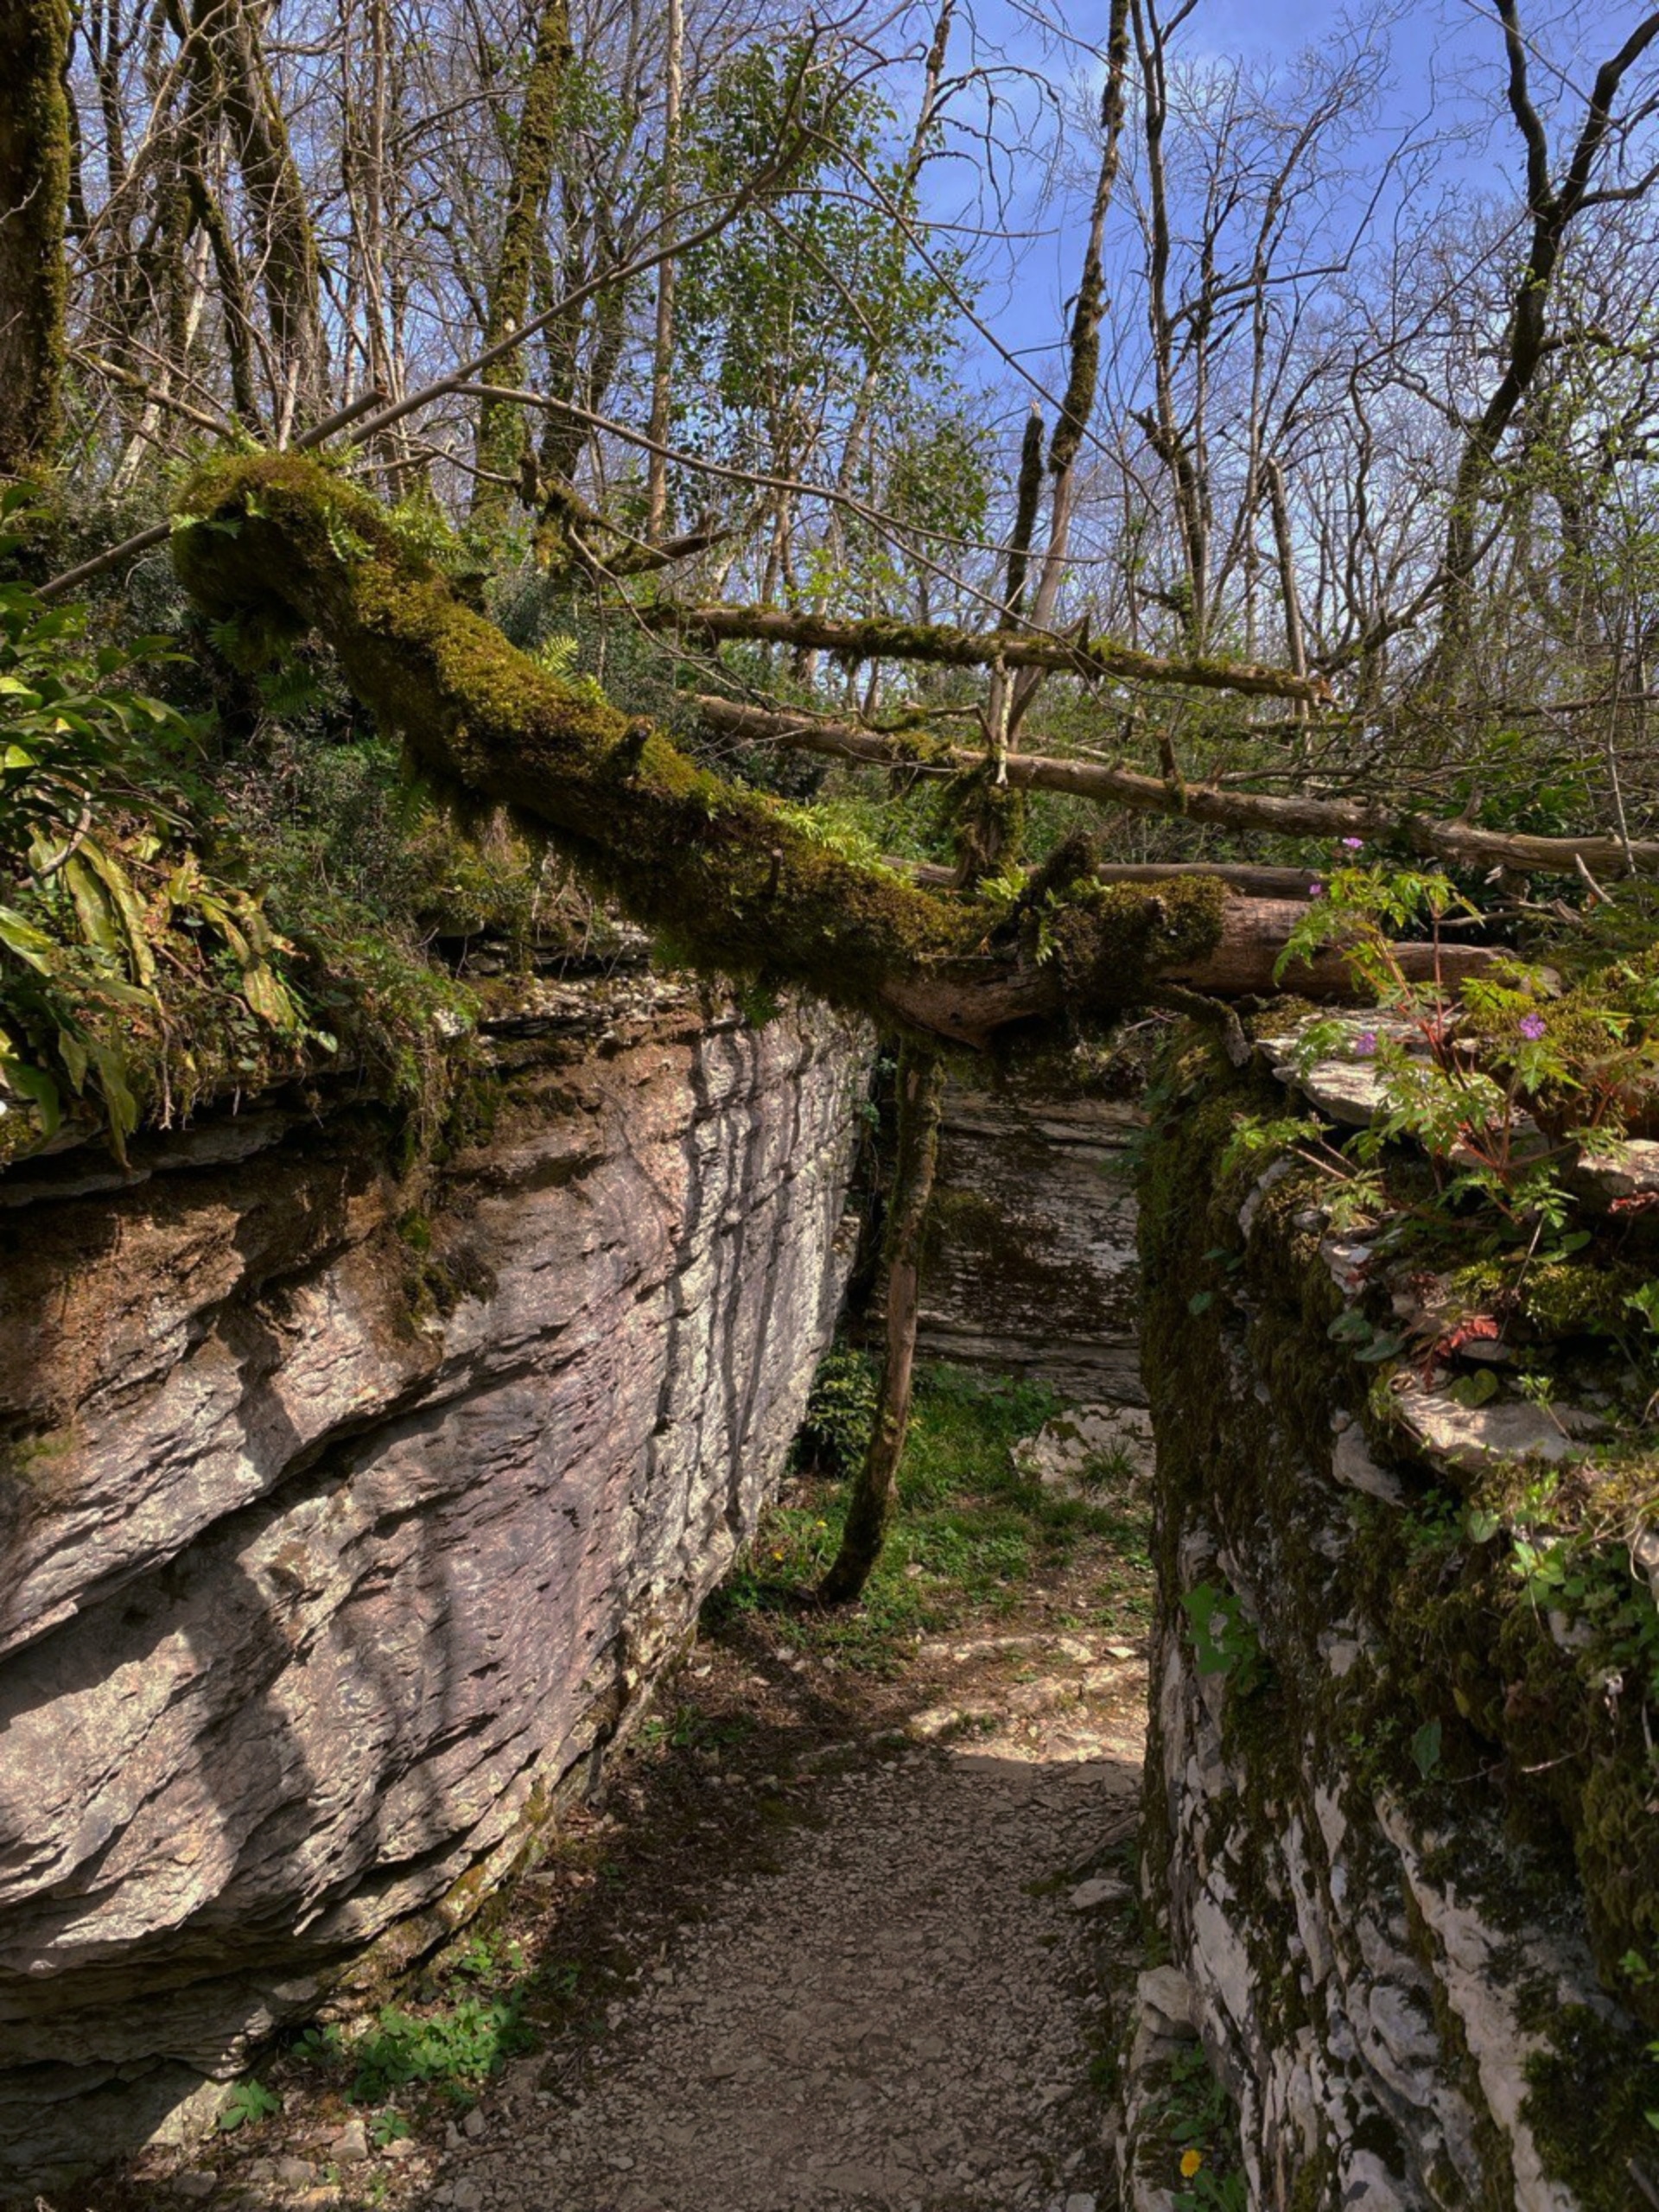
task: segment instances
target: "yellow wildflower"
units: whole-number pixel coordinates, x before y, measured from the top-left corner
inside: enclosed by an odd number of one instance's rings
[[[1199,2170],[1203,2164],[1203,2154],[1196,2149],[1189,2149],[1181,2155],[1180,2171],[1183,2179],[1191,2179]]]

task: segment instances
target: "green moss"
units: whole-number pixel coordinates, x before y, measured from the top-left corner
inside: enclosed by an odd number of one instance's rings
[[[499,252],[490,287],[485,344],[493,346],[524,321],[530,298],[532,258],[541,238],[543,213],[551,181],[558,130],[572,56],[568,0],[544,0],[538,15],[534,50],[519,111]],[[480,422],[480,459],[482,465],[512,474],[517,469],[522,437],[522,410],[506,403],[486,403]],[[515,350],[495,365],[491,375],[495,384],[512,386],[519,381],[519,355]],[[480,486],[480,505],[505,505],[499,488]]]
[[[1584,2005],[1549,2006],[1535,2024],[1548,2037],[1548,2047],[1528,2062],[1529,2090],[1522,2114],[1533,2133],[1547,2173],[1570,2186],[1586,2212],[1629,2212],[1636,2200],[1630,2170],[1633,2161],[1650,2183],[1659,2177],[1659,2136],[1646,2115],[1659,2109],[1659,2063],[1643,2043]]]
[[[1659,1654],[1659,1617],[1627,1563],[1628,1535],[1653,1519],[1659,1465],[1640,1449],[1605,1452],[1580,1471],[1544,1478],[1536,1468],[1498,1468],[1451,1485],[1412,1456],[1387,1386],[1327,1333],[1342,1305],[1307,1221],[1309,1178],[1293,1169],[1261,1196],[1243,1241],[1237,1211],[1267,1162],[1260,1154],[1223,1173],[1232,1132],[1245,1116],[1282,1115],[1282,1100],[1255,1071],[1235,1071],[1192,1032],[1176,1032],[1154,1077],[1153,1127],[1141,1156],[1144,1368],[1160,1442],[1156,1559],[1165,1619],[1179,1599],[1184,1543],[1197,1532],[1223,1549],[1228,1577],[1252,1605],[1273,1677],[1255,1696],[1224,1703],[1224,1738],[1239,1791],[1217,1804],[1204,1847],[1228,1854],[1232,1878],[1252,1901],[1245,1933],[1264,2031],[1275,2044],[1306,2015],[1276,1899],[1286,1810],[1313,1782],[1337,1791],[1350,1812],[1346,1874],[1354,1892],[1383,1897],[1398,1885],[1398,1863],[1376,1836],[1373,1801],[1384,1792],[1437,1839],[1423,1872],[1510,1936],[1491,1971],[1519,1987],[1542,1929],[1592,1946],[1605,1984],[1640,2018],[1659,2025],[1659,1775],[1645,1745],[1641,1710]],[[1527,1326],[1540,1338],[1595,1335],[1629,1287],[1570,1262],[1541,1268]],[[1334,1491],[1328,1480],[1333,1410],[1346,1406],[1408,1483],[1406,1507]],[[1546,2161],[1575,2185],[1614,2140],[1580,2116],[1581,2145],[1565,2147],[1567,2060],[1535,2077],[1560,2104]],[[1456,2020],[1440,2005],[1436,2032],[1478,2119],[1485,2100]],[[1484,2212],[1512,2202],[1501,2126],[1483,2128]],[[1615,2022],[1592,2075],[1642,2061],[1643,2031]],[[1586,2202],[1629,2204],[1628,2142]],[[1147,1790],[1149,1864],[1171,1847],[1161,1787]],[[1357,1635],[1363,1649],[1338,1677],[1319,1650],[1326,1634]]]
[[[1288,2212],[1330,2212],[1330,2208],[1339,2201],[1336,2194],[1339,2174],[1334,2153],[1322,2145],[1300,2164],[1293,2183]]]
[[[65,86],[73,22],[67,0],[14,0],[0,29],[0,60],[6,68],[8,111],[3,184],[8,200],[5,269],[8,278],[8,361],[21,373],[0,397],[0,480],[50,463],[60,429],[68,275],[62,239],[72,168],[71,117]]]
[[[188,489],[174,551],[182,582],[205,609],[266,639],[318,626],[336,647],[347,682],[440,785],[488,795],[545,823],[647,925],[669,927],[706,963],[742,973],[791,975],[838,1000],[868,1003],[878,982],[969,950],[983,922],[880,869],[848,862],[783,820],[775,801],[724,784],[681,755],[664,734],[550,676],[453,596],[443,576],[403,548],[374,502],[291,454],[215,465]]]
[[[1603,1253],[1593,1252],[1584,1256],[1551,1262],[1518,1270],[1489,1260],[1457,1270],[1449,1280],[1457,1311],[1471,1313],[1491,1312],[1495,1306],[1516,1314],[1524,1325],[1521,1334],[1551,1342],[1580,1335],[1614,1336],[1629,1331],[1631,1325],[1629,1298],[1651,1279],[1646,1268],[1628,1262],[1610,1262]]]

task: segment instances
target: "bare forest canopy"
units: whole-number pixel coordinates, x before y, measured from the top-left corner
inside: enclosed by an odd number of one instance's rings
[[[943,1],[816,18],[751,0],[16,0],[0,26],[0,467],[34,502],[10,561],[34,622],[86,601],[95,639],[185,622],[166,541],[198,620],[172,691],[226,733],[217,786],[234,817],[238,772],[316,810],[315,867],[345,869],[340,757],[373,741],[361,708],[432,779],[535,830],[696,961],[850,997],[912,1031],[977,1044],[1013,1025],[1268,989],[1287,930],[1344,848],[1451,870],[1471,906],[1458,971],[1610,902],[1638,915],[1659,852],[1653,731],[1659,583],[1659,16],[1625,7],[1442,12],[1434,1],[1307,22],[1308,50],[1274,60],[1237,54],[1207,0],[1119,0],[1084,15]],[[91,787],[17,845],[0,958],[38,974],[54,898],[86,944],[125,959],[115,849]],[[1312,993],[1347,988],[1337,956],[1289,976]],[[211,846],[212,793],[168,814]],[[1053,328],[1035,265],[1067,267]],[[260,824],[231,866],[259,891]]]

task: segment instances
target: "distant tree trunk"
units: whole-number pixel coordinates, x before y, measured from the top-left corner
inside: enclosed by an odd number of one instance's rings
[[[1046,630],[1053,621],[1065,573],[1077,490],[1077,465],[1095,404],[1100,370],[1100,331],[1107,303],[1103,256],[1105,227],[1118,172],[1125,111],[1125,82],[1128,63],[1129,0],[1112,0],[1107,45],[1107,76],[1101,99],[1102,152],[1081,275],[1070,329],[1068,381],[1050,442],[1048,466],[1052,483],[1048,542],[1038,571],[1029,619],[1033,630]],[[1017,729],[1034,700],[1041,678],[1029,671],[1016,683],[1012,702],[1011,732]]]
[[[327,347],[321,315],[321,269],[307,188],[266,63],[258,21],[242,0],[195,0],[188,18],[176,0],[171,11],[203,108],[223,122],[236,156],[252,219],[272,348],[273,424],[276,444],[286,445],[295,430],[323,413],[327,396]],[[246,314],[245,280],[232,271],[236,251],[222,217],[213,247],[229,317]],[[200,216],[213,233],[210,189],[191,182]]]
[[[653,543],[665,537],[668,519],[668,486],[665,448],[671,426],[671,383],[674,342],[674,295],[676,264],[671,257],[658,269],[654,334],[652,402],[649,432],[654,444],[648,463],[648,492],[645,536]],[[663,196],[663,244],[673,245],[678,209],[684,31],[683,0],[668,0]]]
[[[63,244],[70,172],[71,130],[63,76],[70,35],[68,0],[7,0],[0,12],[0,478],[16,475],[49,456],[60,424],[67,279]]]
[[[851,1602],[860,1595],[880,1554],[896,1502],[898,1471],[908,1427],[917,1334],[923,1235],[935,1176],[944,1085],[944,1070],[939,1058],[926,1047],[906,1044],[899,1055],[898,1153],[887,1240],[886,1354],[872,1438],[854,1483],[839,1552],[817,1594],[821,1601],[832,1605]]]
[[[484,344],[496,345],[527,320],[531,283],[554,169],[558,124],[572,54],[568,0],[543,0],[537,18],[534,47],[514,148],[499,252],[488,296]],[[499,401],[482,404],[477,441],[479,467],[511,475],[518,471],[524,435],[519,409]],[[480,519],[504,515],[509,496],[505,488],[485,477],[479,480],[473,512]],[[519,357],[515,352],[495,365],[495,380],[509,386],[519,381]]]

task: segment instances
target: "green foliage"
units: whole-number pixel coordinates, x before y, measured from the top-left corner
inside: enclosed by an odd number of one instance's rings
[[[34,1131],[51,1136],[69,1099],[94,1101],[118,1154],[151,1094],[180,1106],[222,1074],[244,1081],[273,1064],[290,1066],[308,1041],[332,1050],[333,1040],[311,1027],[295,988],[286,943],[270,928],[257,895],[210,868],[188,839],[192,809],[200,802],[195,729],[137,682],[177,659],[161,639],[140,638],[124,645],[95,643],[85,608],[47,605],[25,584],[0,582],[0,1076],[11,1101],[27,1103]],[[17,491],[0,492],[0,554],[16,544],[22,512]],[[219,1014],[215,1033],[203,1036],[208,1007]]]
[[[254,2126],[282,2112],[282,2100],[256,2079],[250,2078],[232,2085],[219,2111],[218,2126],[224,2133],[236,2132],[246,2126]]]
[[[508,1986],[524,1971],[525,1964],[521,1948],[515,1942],[505,1942],[498,1934],[474,1933],[449,1961],[453,1971],[475,1982],[482,1989],[492,1993]]]
[[[1246,2212],[1247,2200],[1244,2177],[1237,2164],[1236,2125],[1230,2101],[1211,2071],[1201,2044],[1182,2044],[1169,2063],[1167,2077],[1156,2099],[1150,2118],[1167,2145],[1175,2212]]]
[[[836,1346],[823,1357],[815,1376],[798,1444],[797,1455],[801,1463],[837,1476],[849,1477],[863,1460],[872,1435],[878,1400],[878,1382],[874,1364],[867,1353],[852,1346]]]
[[[778,1635],[880,1675],[893,1671],[906,1639],[949,1626],[965,1608],[1012,1609],[1043,1576],[1085,1563],[1096,1580],[1100,1622],[1119,1634],[1144,1630],[1149,1606],[1149,1506],[1140,1499],[1106,1502],[1058,1497],[1024,1472],[1013,1450],[1060,1411],[1060,1402],[1047,1387],[938,1363],[920,1364],[899,1480],[899,1515],[857,1610],[818,1614],[784,1608],[775,1617]],[[777,1590],[815,1589],[836,1553],[846,1495],[840,1482],[804,1482],[800,1495],[768,1515],[747,1556],[710,1601],[712,1616],[770,1605]]]
[[[1192,1633],[1195,1663],[1200,1675],[1223,1675],[1240,1695],[1246,1695],[1265,1679],[1268,1665],[1255,1629],[1236,1593],[1208,1581],[1198,1584],[1181,1596],[1180,1603]]]
[[[1466,906],[1444,876],[1354,866],[1338,868],[1290,936],[1280,968],[1333,944],[1382,1010],[1374,1028],[1356,1031],[1351,1020],[1314,1020],[1303,1027],[1293,1055],[1305,1068],[1337,1052],[1371,1064],[1382,1103],[1369,1124],[1339,1148],[1283,1122],[1262,1134],[1266,1141],[1294,1142],[1303,1157],[1350,1185],[1348,1213],[1389,1211],[1381,1175],[1389,1147],[1405,1145],[1429,1161],[1434,1186],[1430,1211],[1446,1222],[1473,1211],[1491,1225],[1497,1247],[1524,1252],[1528,1268],[1548,1269],[1589,1242],[1589,1231],[1578,1226],[1570,1173],[1585,1154],[1615,1157],[1630,1122],[1659,1106],[1659,966],[1652,951],[1593,971],[1562,998],[1543,972],[1509,960],[1465,981],[1459,993],[1405,976],[1393,941],[1396,931],[1425,922],[1435,929],[1452,906]]]
[[[372,2025],[349,2046],[354,2069],[349,2092],[353,2103],[382,2104],[397,2090],[429,2084],[454,2092],[468,2090],[497,2072],[508,2057],[530,2048],[534,2039],[512,1996],[465,1997],[453,2006],[419,2014],[391,2005],[381,2008]]]
[[[789,176],[683,260],[676,299],[686,368],[677,379],[676,410],[688,435],[736,464],[790,473],[830,435],[860,429],[852,488],[917,531],[977,534],[986,524],[990,481],[988,443],[950,373],[958,300],[974,290],[963,251],[947,237],[931,234],[912,181],[885,149],[894,113],[852,73],[825,67],[820,54],[806,73],[804,96],[814,133]],[[684,150],[689,173],[714,195],[748,183],[787,137],[786,111],[802,89],[803,43],[751,45],[723,67],[692,118]],[[843,510],[830,540],[796,558],[793,594],[805,603],[891,605],[906,588],[905,548]]]

